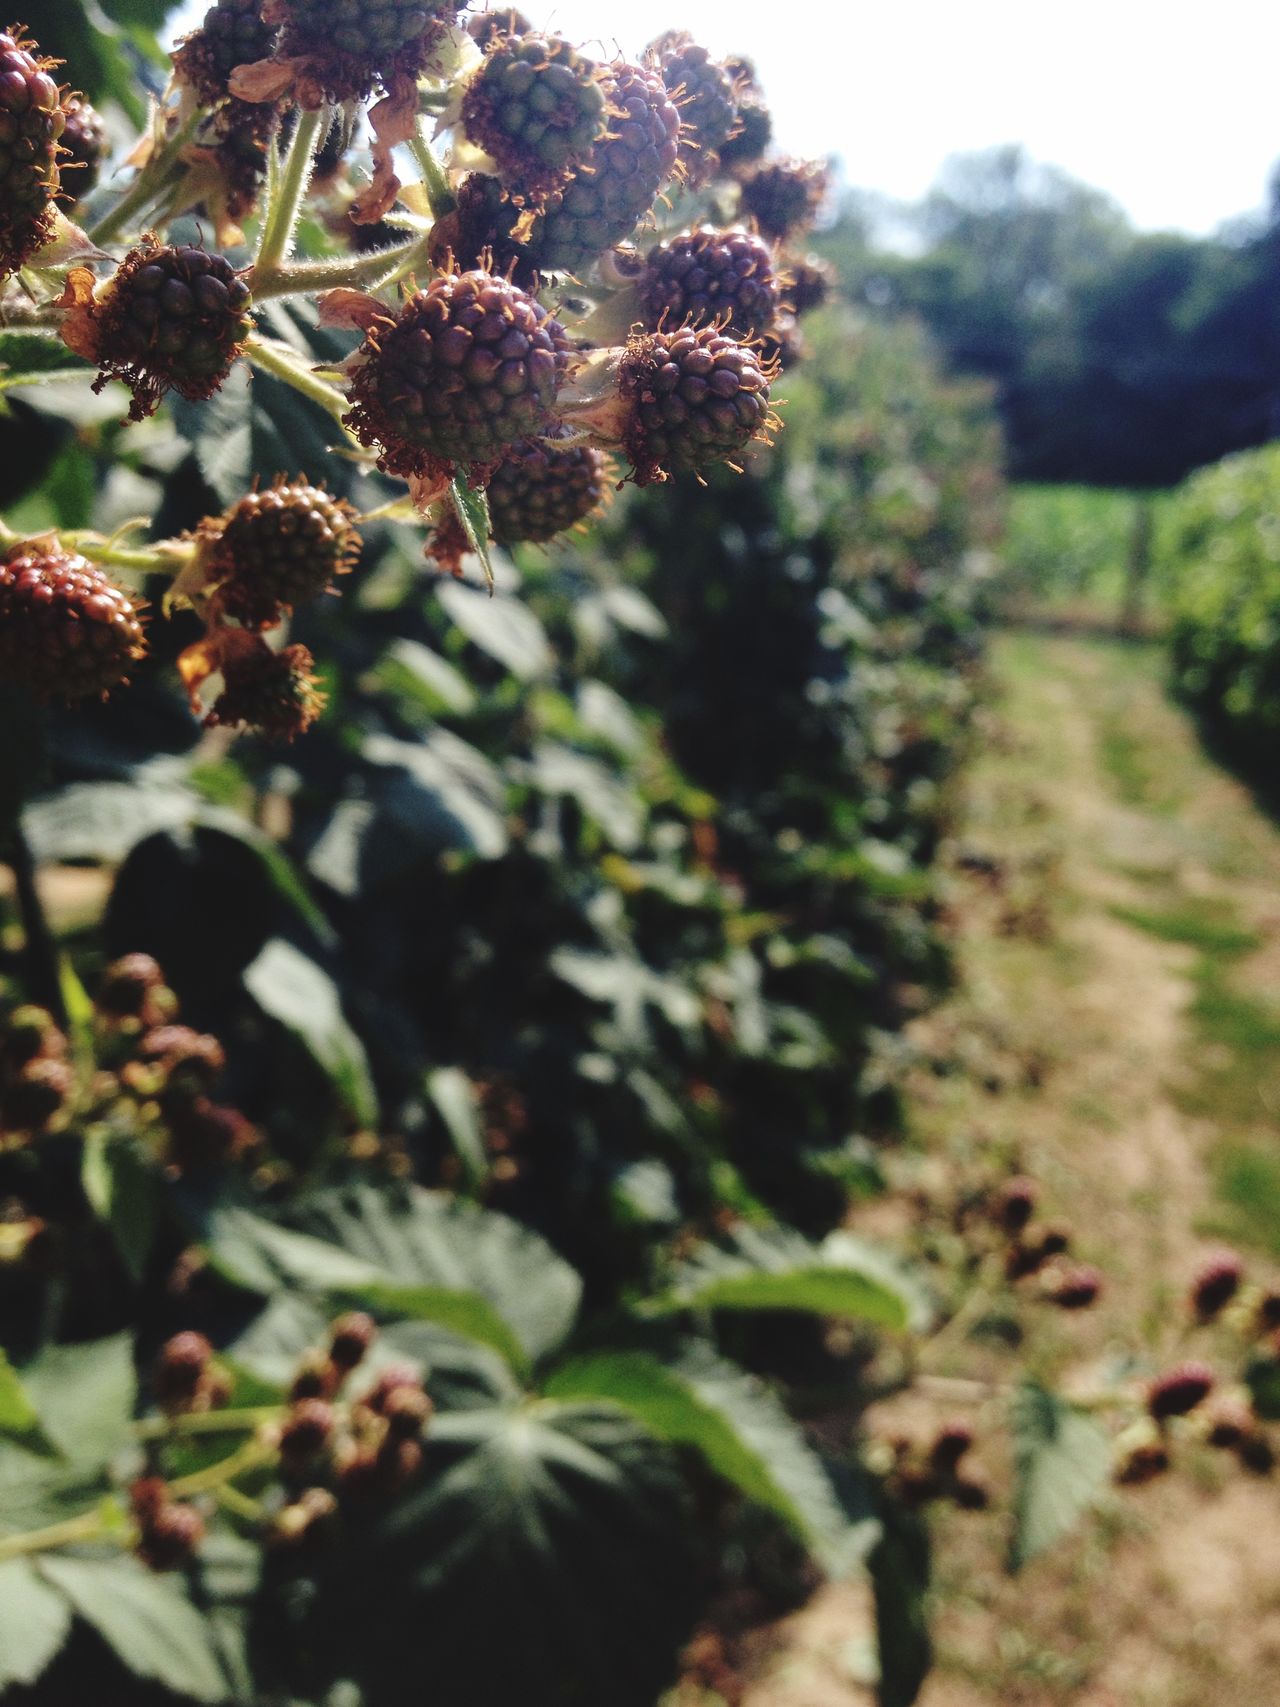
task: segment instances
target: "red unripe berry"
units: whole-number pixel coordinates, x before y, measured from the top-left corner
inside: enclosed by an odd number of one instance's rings
[[[929,1451],[930,1462],[936,1470],[952,1472],[973,1446],[974,1436],[971,1426],[962,1422],[954,1422],[943,1426],[935,1437]]]
[[[297,1467],[307,1463],[323,1451],[332,1438],[335,1425],[335,1414],[331,1405],[322,1397],[298,1399],[282,1423],[280,1441],[281,1456],[290,1467]]]
[[[1203,1321],[1211,1320],[1228,1304],[1238,1291],[1243,1277],[1243,1263],[1238,1254],[1227,1248],[1214,1253],[1202,1264],[1192,1283],[1190,1300],[1193,1311]]]
[[[349,1371],[360,1363],[377,1337],[377,1324],[371,1316],[363,1312],[349,1312],[336,1319],[330,1327],[329,1357],[340,1370]]]
[[[1203,1401],[1213,1389],[1215,1378],[1213,1372],[1206,1364],[1196,1361],[1186,1361],[1165,1372],[1152,1383],[1148,1391],[1147,1408],[1153,1418],[1160,1419],[1187,1414]]]
[[[41,699],[72,701],[92,696],[103,697],[126,680],[129,669],[146,653],[139,606],[131,596],[113,584],[96,564],[63,550],[52,537],[16,544],[0,561],[0,677],[24,687]]]
[[[1079,1264],[1061,1269],[1050,1280],[1045,1292],[1048,1301],[1064,1309],[1073,1310],[1087,1308],[1096,1302],[1102,1290],[1103,1276],[1097,1268],[1090,1265]]]
[[[173,1502],[162,1505],[142,1519],[138,1543],[138,1554],[154,1571],[177,1568],[188,1563],[204,1536],[205,1526],[202,1516],[190,1505]]]
[[[1009,1180],[1003,1185],[996,1198],[994,1208],[995,1217],[1002,1228],[1007,1232],[1015,1235],[1022,1232],[1029,1224],[1039,1196],[1038,1187],[1033,1180],[1025,1176],[1018,1176]]]

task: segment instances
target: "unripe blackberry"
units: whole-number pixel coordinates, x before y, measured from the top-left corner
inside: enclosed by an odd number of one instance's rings
[[[58,85],[48,73],[57,62],[39,57],[34,44],[25,40],[19,27],[0,34],[0,277],[16,271],[49,239],[52,229],[54,200],[60,188],[59,145],[66,121],[66,110]]]
[[[665,85],[678,107],[681,119],[680,154],[693,180],[702,181],[714,173],[718,162],[718,151],[735,127],[736,103],[733,78],[725,66],[712,61],[708,51],[694,42],[688,32],[668,31],[652,44]]]
[[[247,727],[269,740],[290,741],[307,730],[318,718],[327,700],[313,675],[314,659],[307,647],[295,643],[275,653],[263,642],[256,647],[238,652],[223,664],[223,688],[205,719],[205,726]]]
[[[318,1531],[327,1526],[337,1513],[338,1505],[335,1497],[328,1489],[314,1487],[303,1490],[296,1500],[282,1508],[276,1515],[265,1540],[271,1546],[292,1548],[315,1539]]]
[[[731,173],[750,167],[762,158],[772,138],[772,119],[769,109],[758,96],[749,95],[745,98],[739,98],[734,129],[721,144],[718,151],[722,168]]]
[[[154,958],[144,953],[130,953],[110,963],[103,973],[96,1001],[100,1013],[113,1018],[142,1018],[146,1014],[156,993],[164,989],[164,974]]]
[[[335,101],[359,100],[368,95],[379,80],[385,85],[418,76],[428,65],[433,47],[461,9],[456,0],[275,0],[275,9],[285,25],[279,53],[286,58],[299,58],[305,63],[299,88],[307,106],[320,105],[314,94]]]
[[[0,677],[28,689],[38,697],[70,701],[91,696],[102,697],[126,680],[129,669],[146,651],[138,605],[94,564],[64,551],[51,539],[15,544],[0,562]]]
[[[298,1399],[282,1423],[279,1447],[281,1457],[288,1468],[295,1470],[306,1465],[323,1451],[332,1439],[336,1421],[333,1407],[322,1397]]]
[[[487,267],[527,289],[536,289],[538,273],[528,258],[526,245],[515,240],[514,231],[524,215],[495,176],[474,172],[464,177],[456,192],[457,206],[434,223],[429,250],[432,265],[443,271],[473,271]]]
[[[997,1195],[994,1206],[995,1218],[1004,1231],[1012,1235],[1018,1234],[1029,1224],[1038,1200],[1039,1192],[1036,1183],[1028,1177],[1017,1176],[1005,1182]]]
[[[492,472],[487,489],[492,535],[500,544],[511,545],[520,542],[542,543],[575,526],[601,505],[607,493],[606,461],[601,452],[585,444],[563,448],[536,439],[514,446]]]
[[[1167,1471],[1170,1463],[1167,1446],[1159,1431],[1149,1419],[1144,1419],[1124,1431],[1116,1440],[1113,1463],[1113,1478],[1119,1485],[1130,1486],[1144,1485]]]
[[[1061,1308],[1071,1310],[1088,1308],[1095,1303],[1102,1290],[1103,1278],[1099,1270],[1091,1265],[1077,1264],[1060,1270],[1051,1276],[1045,1290],[1047,1300]]]
[[[112,377],[122,380],[134,393],[129,418],[139,420],[154,412],[165,392],[172,388],[191,401],[206,399],[221,387],[251,330],[249,287],[225,258],[194,246],[164,246],[148,235],[123,261],[115,276],[96,295],[84,283],[84,270],[74,271],[69,280],[70,301],[63,337],[76,352],[98,363],[100,373],[94,389],[101,389]]]
[[[38,1056],[24,1065],[13,1077],[5,1088],[0,1103],[0,1128],[18,1132],[38,1132],[44,1129],[66,1104],[74,1087],[74,1072],[65,1060]]]
[[[754,220],[763,235],[774,240],[781,240],[813,223],[829,190],[830,182],[829,168],[824,161],[781,160],[763,165],[741,180],[741,214]]]
[[[138,1047],[139,1062],[157,1067],[171,1086],[178,1079],[185,1085],[208,1091],[225,1068],[225,1053],[218,1039],[183,1025],[168,1025],[153,1028],[144,1035]]]
[[[1205,1441],[1211,1446],[1222,1449],[1237,1450],[1245,1440],[1254,1436],[1257,1428],[1256,1418],[1250,1406],[1241,1399],[1219,1398],[1205,1421]]]
[[[4,1024],[2,1050],[4,1058],[14,1066],[20,1066],[38,1057],[59,1058],[65,1055],[68,1041],[47,1010],[34,1004],[21,1004],[11,1012]]]
[[[609,112],[607,135],[597,142],[571,179],[548,195],[529,245],[539,267],[581,273],[602,253],[629,237],[677,166],[680,115],[659,75],[630,64],[613,65],[606,89]]]
[[[952,1500],[961,1510],[978,1511],[987,1509],[991,1501],[991,1493],[987,1484],[972,1476],[955,1479],[948,1490]]]
[[[1147,1409],[1152,1418],[1157,1420],[1187,1414],[1203,1401],[1213,1389],[1215,1377],[1212,1371],[1206,1364],[1196,1361],[1187,1361],[1175,1366],[1156,1379],[1149,1388],[1147,1398]]]
[[[170,1502],[162,1505],[141,1520],[137,1548],[138,1554],[149,1567],[158,1571],[179,1568],[190,1561],[204,1536],[205,1525],[202,1517],[192,1505]]]
[[[332,1363],[342,1372],[349,1372],[361,1362],[377,1337],[377,1326],[372,1317],[365,1313],[352,1311],[340,1316],[331,1324],[328,1356]]]
[[[931,1444],[929,1455],[931,1465],[938,1471],[953,1472],[972,1447],[974,1439],[972,1427],[964,1423],[950,1423],[941,1428]]]
[[[631,340],[619,366],[619,388],[626,411],[621,442],[632,464],[635,482],[643,485],[671,474],[700,471],[718,462],[731,462],[770,426],[769,379],[754,350],[711,326],[650,334]]]
[[[288,1397],[292,1401],[314,1398],[330,1398],[337,1391],[345,1373],[324,1353],[314,1351],[306,1355],[294,1375],[288,1390]]]
[[[185,1331],[170,1338],[162,1348],[156,1362],[153,1379],[157,1402],[167,1412],[182,1412],[191,1408],[213,1354],[212,1346],[204,1335],[194,1331]]]
[[[88,195],[97,183],[102,165],[109,153],[109,142],[104,121],[99,113],[81,95],[70,95],[65,102],[65,124],[60,140],[62,154],[59,163],[62,187],[69,205],[73,205]]]
[[[270,54],[277,35],[276,26],[264,22],[262,0],[218,0],[205,14],[201,27],[181,40],[172,54],[175,79],[193,89],[202,104],[211,107],[228,96],[230,75],[237,67],[256,63]]]
[[[220,1168],[238,1160],[256,1147],[261,1140],[257,1129],[236,1109],[217,1104],[204,1095],[191,1096],[188,1090],[177,1098],[162,1094],[162,1106],[169,1128],[169,1164],[181,1173]]]
[[[383,1416],[389,1396],[401,1389],[420,1390],[421,1382],[417,1369],[409,1363],[400,1363],[387,1366],[378,1375],[373,1384],[361,1401],[362,1405],[377,1415]]]
[[[533,27],[531,21],[515,7],[504,7],[496,10],[482,12],[467,20],[467,29],[473,40],[483,49],[488,47],[496,38],[517,36],[529,33]]]
[[[823,305],[829,297],[835,280],[834,271],[828,263],[815,256],[810,255],[801,260],[787,262],[787,279],[782,293],[786,303],[796,315],[803,315]]]
[[[238,222],[253,212],[268,171],[269,152],[282,124],[281,107],[268,103],[253,103],[231,98],[221,105],[213,117],[210,130],[202,136],[202,146],[207,149],[217,188],[205,197],[216,217],[223,212],[228,220]]]
[[[354,525],[355,511],[348,503],[303,480],[288,482],[279,479],[271,488],[246,495],[223,517],[214,519],[203,526],[208,584],[218,584],[217,608],[253,630],[278,624],[290,610],[329,589],[335,576],[348,573],[359,553],[361,538]]]
[[[390,1437],[397,1440],[414,1440],[421,1434],[434,1408],[426,1392],[419,1386],[399,1386],[388,1394],[382,1406],[382,1413],[386,1419]]]
[[[1237,1293],[1243,1277],[1243,1263],[1236,1252],[1224,1249],[1213,1253],[1200,1268],[1192,1283],[1190,1298],[1192,1310],[1203,1321],[1212,1320],[1226,1306]]]
[[[779,289],[769,248],[760,238],[741,229],[722,231],[704,227],[661,243],[650,251],[640,289],[650,329],[712,324],[746,341],[767,330],[778,309]]]
[[[442,276],[410,298],[396,320],[376,323],[359,352],[350,390],[354,406],[346,420],[363,443],[380,448],[379,466],[390,473],[438,475],[458,464],[483,465],[495,462],[510,445],[537,432],[546,424],[567,366],[570,344],[562,326],[534,298],[509,281],[481,270]]]
[[[607,130],[605,85],[601,68],[558,36],[527,34],[492,41],[485,61],[469,85],[462,103],[462,124],[468,140],[492,156],[505,183],[519,196],[535,199],[560,181],[569,169],[582,161]]]
[[[469,141],[496,160],[502,178],[518,196],[538,196],[559,181],[571,167],[580,162],[608,128],[604,106],[604,80],[598,64],[574,50],[561,36],[540,36],[501,36],[491,43],[486,58],[463,96],[463,128]]]

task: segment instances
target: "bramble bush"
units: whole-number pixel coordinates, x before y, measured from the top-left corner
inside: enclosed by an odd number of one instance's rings
[[[1269,761],[1273,738],[1280,721],[1280,628],[1277,624],[1276,588],[1280,575],[1280,530],[1277,525],[1277,494],[1280,490],[1280,460],[1270,448],[1233,456],[1190,477],[1174,495],[1159,538],[1158,570],[1169,610],[1174,682],[1178,692],[1246,761]]]
[[[903,1027],[949,976],[936,869],[981,687],[981,635],[1002,499],[986,400],[938,380],[916,336],[819,307],[826,275],[799,247],[820,200],[820,168],[768,157],[769,115],[753,68],[667,35],[638,64],[605,66],[511,13],[337,0],[222,0],[188,41],[128,163],[88,176],[103,128],[14,31],[0,101],[14,121],[4,316],[5,551],[0,571],[4,834],[11,871],[0,954],[0,1687],[7,1699],[349,1704],[654,1703],[701,1625],[688,1672],[724,1698],[735,1684],[715,1659],[718,1608],[766,1618],[829,1572],[871,1572],[885,1707],[911,1702],[928,1667],[926,1505],[989,1503],[971,1428],[943,1415],[927,1438],[876,1439],[856,1420],[871,1401],[922,1382],[981,1301],[997,1296],[1024,1321],[1089,1306],[1102,1284],[1025,1180],[964,1179],[894,1248],[860,1234],[856,1205],[881,1190],[883,1145],[898,1132]],[[1013,1564],[1053,1542],[1109,1482],[1147,1480],[1202,1435],[1262,1470],[1278,1393],[1275,1297],[1224,1256],[1188,1314],[1250,1381],[1211,1410],[1207,1366],[1123,1379],[1079,1404],[1026,1379],[975,1385],[1014,1430]],[[156,12],[139,0],[116,35],[61,7],[39,37],[108,108],[137,118]],[[100,872],[103,906],[53,932],[39,903],[43,867]],[[789,423],[777,450],[763,443],[776,400]]]

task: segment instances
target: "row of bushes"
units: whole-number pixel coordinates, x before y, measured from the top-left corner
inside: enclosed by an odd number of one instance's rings
[[[450,579],[426,582],[415,528],[374,521],[345,595],[295,625],[323,667],[331,709],[294,749],[193,739],[163,634],[130,695],[90,716],[10,705],[9,795],[25,797],[16,863],[82,862],[112,873],[103,917],[70,933],[56,980],[27,894],[22,944],[3,939],[11,991],[61,1007],[89,1087],[45,1138],[0,1153],[0,1179],[15,1256],[0,1266],[0,1338],[23,1375],[7,1404],[31,1437],[0,1448],[0,1476],[29,1482],[32,1523],[64,1516],[72,1496],[104,1502],[156,1348],[181,1329],[220,1348],[234,1412],[282,1403],[294,1368],[343,1304],[377,1315],[384,1347],[422,1367],[437,1412],[417,1493],[347,1514],[339,1550],[262,1549],[239,1483],[183,1596],[109,1572],[107,1613],[80,1582],[83,1636],[66,1646],[28,1699],[67,1700],[102,1676],[101,1636],[135,1669],[183,1698],[324,1701],[342,1679],[377,1707],[434,1694],[458,1707],[510,1699],[650,1705],[731,1558],[759,1590],[787,1533],[832,1566],[869,1549],[877,1494],[851,1461],[825,1462],[745,1364],[780,1381],[803,1374],[820,1336],[771,1333],[767,1306],[905,1329],[920,1319],[920,1291],[886,1254],[841,1231],[852,1196],[876,1189],[876,1144],[896,1129],[895,1057],[901,1024],[947,977],[931,873],[980,675],[982,614],[1001,499],[992,426],[981,395],[940,384],[910,329],[867,329],[837,312],[815,322],[813,359],[785,383],[787,432],[749,477],[630,496],[581,544],[500,566],[497,595]],[[121,437],[110,423],[59,433],[54,475],[14,525],[66,524],[146,508],[171,533],[297,464],[325,431],[295,394],[261,378],[204,404]],[[110,1012],[86,1001],[115,955],[153,954],[190,1025],[220,1038],[228,1058],[219,1108],[146,1100],[164,1066],[131,1059]],[[927,1658],[916,1633],[920,1582],[893,1549],[880,1555],[886,1701],[909,1701]],[[186,1436],[163,1467],[174,1485],[220,1486],[217,1454]],[[145,1604],[147,1618],[181,1619],[183,1653],[144,1645],[119,1608]],[[73,1476],[34,1462],[39,1436],[77,1438]],[[856,1404],[862,1340],[824,1375]],[[366,475],[329,463],[362,511],[379,504]],[[71,1591],[55,1572],[14,1585],[32,1598]],[[288,332],[324,355],[324,335],[297,319]]]
[[[1173,499],[1161,539],[1160,567],[1170,618],[1174,680],[1178,691],[1249,762],[1270,759],[1280,719],[1280,449],[1272,447],[1231,457],[1189,478]]]

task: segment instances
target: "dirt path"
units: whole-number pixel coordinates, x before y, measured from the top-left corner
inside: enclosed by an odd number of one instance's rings
[[[999,696],[965,790],[952,904],[960,974],[957,993],[916,1030],[925,1065],[912,1082],[913,1151],[902,1164],[914,1181],[1008,1165],[1036,1176],[1052,1212],[1073,1224],[1078,1255],[1105,1270],[1108,1291],[1096,1312],[1051,1325],[1041,1367],[1066,1380],[1104,1359],[1128,1358],[1139,1371],[1176,1353],[1187,1280],[1203,1252],[1226,1237],[1238,1245],[1258,1278],[1280,1278],[1280,834],[1243,788],[1205,757],[1188,722],[1164,697],[1156,648],[1014,634],[994,649]],[[1003,1574],[1004,1518],[940,1511],[935,1526],[937,1666],[921,1707],[1262,1707],[1280,1704],[1280,1476],[1252,1478],[1203,1452],[1191,1466],[1160,1484],[1119,1494],[1068,1540],[1014,1580]],[[867,1611],[862,1591],[832,1586],[800,1614],[746,1696],[747,1707],[863,1707]],[[981,1453],[1001,1501],[1007,1469],[990,1446]],[[953,1354],[956,1374],[984,1355],[970,1344]]]

